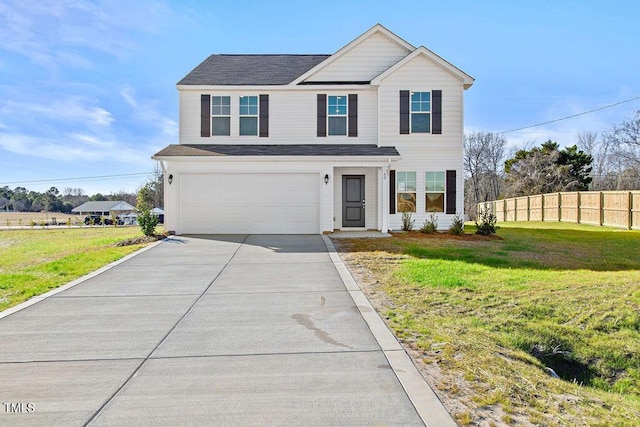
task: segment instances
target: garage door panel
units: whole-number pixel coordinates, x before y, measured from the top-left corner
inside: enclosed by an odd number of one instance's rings
[[[315,234],[319,232],[319,179],[317,174],[183,174],[180,178],[180,224],[181,233],[252,233],[273,234],[288,233]]]

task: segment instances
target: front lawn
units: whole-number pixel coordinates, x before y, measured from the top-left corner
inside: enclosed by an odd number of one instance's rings
[[[142,235],[138,227],[105,227],[103,228],[8,230],[0,231],[0,311],[20,303],[34,296],[39,295],[84,275],[139,249],[145,244],[119,247],[113,246],[120,241]]]
[[[502,223],[498,234],[502,239],[469,240],[433,238],[415,233],[398,235],[387,239],[340,240],[335,242],[355,274],[361,278],[378,309],[402,342],[410,351],[448,408],[462,425],[518,424],[523,425],[636,425],[640,416],[640,233],[607,228],[551,223]]]

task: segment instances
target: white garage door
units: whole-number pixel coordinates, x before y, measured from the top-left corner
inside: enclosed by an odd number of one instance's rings
[[[180,233],[185,234],[243,234],[248,233],[271,234],[319,234],[319,179],[317,174],[228,174],[185,174],[180,176]]]

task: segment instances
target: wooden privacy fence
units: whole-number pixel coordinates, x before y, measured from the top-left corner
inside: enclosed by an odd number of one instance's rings
[[[496,216],[498,221],[545,221],[566,222],[605,226],[619,227],[629,229],[640,229],[640,191],[608,191],[594,192],[565,192],[526,196],[487,202],[478,204],[478,211],[486,205]]]

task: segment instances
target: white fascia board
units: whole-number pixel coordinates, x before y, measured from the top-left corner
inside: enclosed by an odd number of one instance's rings
[[[300,156],[152,156],[152,159],[178,163],[216,163],[220,162],[231,163],[237,162],[244,163],[250,162],[255,163],[293,162],[302,163],[307,162],[311,163],[322,162],[329,162],[340,166],[357,164],[361,166],[366,163],[376,167],[388,165],[389,161],[396,161],[401,159],[401,156],[396,156]]]
[[[316,91],[320,90],[324,91],[335,90],[362,90],[371,89],[373,85],[367,84],[351,84],[347,85],[341,84],[324,84],[320,85],[310,84],[305,85],[298,85],[294,86],[284,85],[241,86],[231,85],[178,85],[176,86],[179,91],[194,91],[201,92],[222,91],[253,92],[260,91],[265,92],[288,91],[296,90],[299,91]]]
[[[302,82],[303,82],[316,73],[325,68],[339,58],[343,56],[368,38],[377,33],[381,33],[405,49],[409,52],[413,51],[415,47],[396,35],[380,24],[378,23],[361,35],[356,38],[329,57],[290,83],[289,85],[297,85]]]
[[[425,47],[421,46],[411,53],[370,81],[372,85],[380,85],[382,80],[390,75],[418,56],[422,55],[453,75],[463,82],[464,89],[468,89],[474,83],[475,79],[460,69]]]

